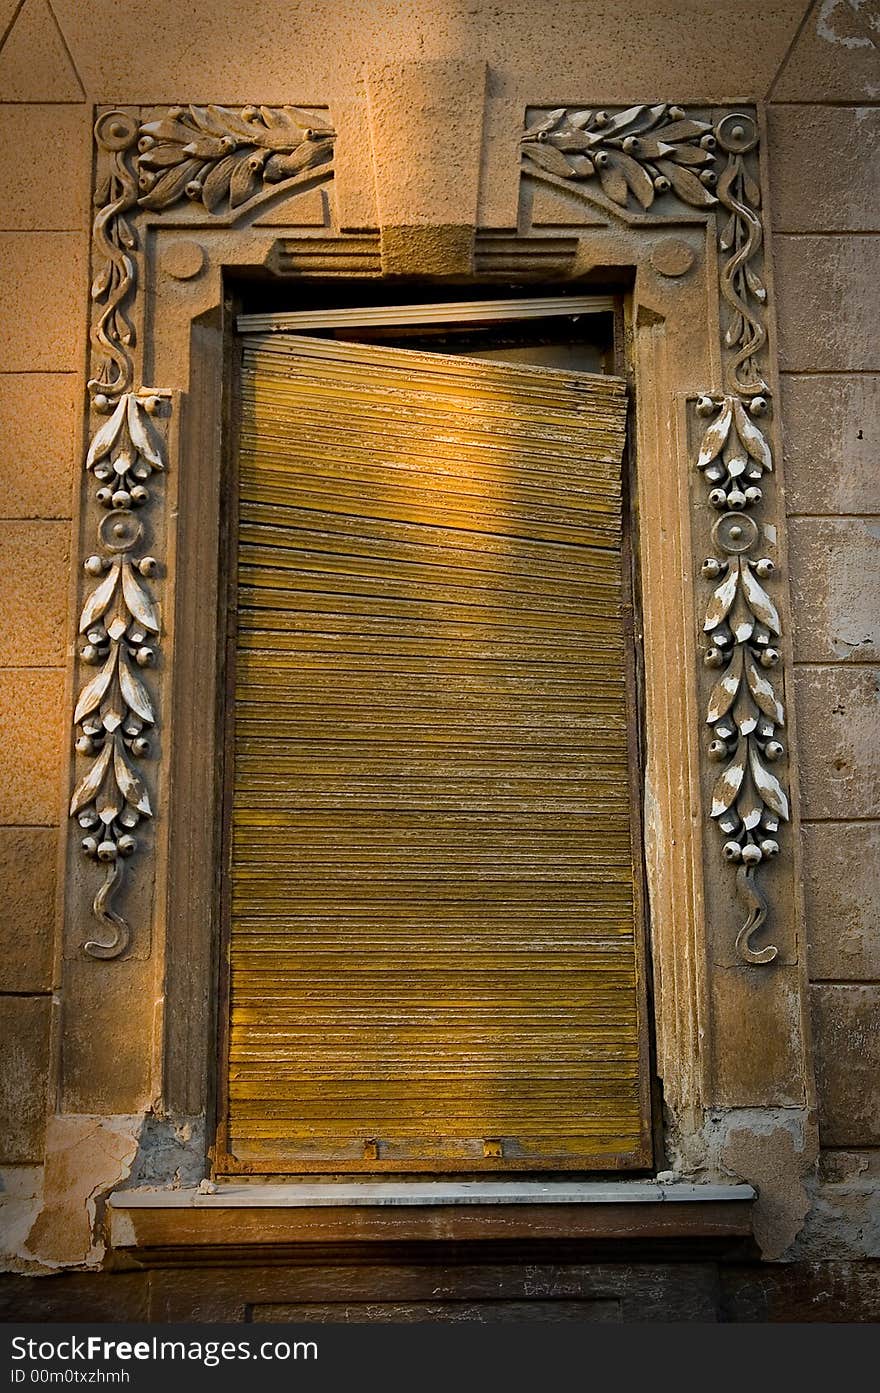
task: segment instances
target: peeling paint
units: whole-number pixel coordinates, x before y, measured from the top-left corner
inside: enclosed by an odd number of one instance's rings
[[[817,35],[829,43],[851,49],[876,47],[875,35],[880,34],[880,10],[869,0],[823,0],[817,18]]]
[[[48,1125],[42,1207],[21,1244],[11,1257],[18,1271],[50,1271],[68,1267],[96,1267],[102,1262],[106,1246],[100,1231],[106,1195],[128,1177],[137,1149],[142,1120],[139,1116],[98,1117],[91,1115],[68,1115],[51,1118]]]

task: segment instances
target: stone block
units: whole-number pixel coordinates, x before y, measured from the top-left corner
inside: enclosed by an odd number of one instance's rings
[[[45,996],[0,996],[0,1036],[4,1040],[3,1067],[0,1071],[0,1161],[7,1164],[27,1164],[41,1161],[46,1123],[49,1057],[50,999]]]
[[[0,671],[0,825],[54,826],[58,824],[61,763],[66,725],[64,702],[64,673],[59,670],[34,668]]]
[[[150,1109],[155,1083],[151,1043],[157,1023],[156,974],[154,964],[127,958],[114,961],[112,980],[101,969],[107,965],[82,953],[82,942],[95,933],[96,923],[86,910],[79,918],[79,953],[65,964],[65,998],[77,1002],[77,1011],[64,1013],[61,1045],[63,1077],[62,1112],[105,1116],[139,1113]],[[142,920],[132,919],[135,935],[143,935],[147,927]],[[102,873],[90,866],[95,890],[101,882]],[[141,879],[150,875],[150,867],[142,865],[138,869]],[[103,1023],[100,1033],[93,1026],[98,1018]]]
[[[788,533],[791,594],[794,622],[794,652],[798,662],[819,663],[851,659],[858,661],[880,661],[880,519],[791,518]]]
[[[808,968],[811,979],[880,980],[880,877],[876,874],[880,860],[880,822],[804,824],[803,828],[805,909],[808,941]]]
[[[0,105],[0,230],[82,231],[90,223],[91,122],[88,108],[82,105],[27,105]]]
[[[79,476],[78,463],[74,456],[78,407],[83,392],[77,374],[45,374],[0,372],[0,518],[68,518],[72,515],[73,480]]]
[[[88,290],[86,278],[86,236],[72,233],[37,232],[21,233],[0,233],[0,361],[8,372],[64,372],[80,370],[87,316]]]
[[[487,65],[462,58],[448,61],[385,64],[368,72],[370,128],[380,227],[385,228],[476,226]]]
[[[0,992],[38,993],[48,991],[52,985],[58,833],[56,829],[0,827]]]
[[[777,233],[880,231],[880,110],[876,107],[788,106],[773,105],[768,112],[769,160],[772,200],[772,226]]]
[[[385,226],[382,231],[381,252],[383,273],[388,276],[412,276],[441,277],[451,275],[466,275],[472,269],[474,248],[474,228],[469,226],[428,226],[394,227]]]
[[[0,53],[0,102],[83,102],[84,94],[68,48],[48,0],[24,0]]]
[[[876,1086],[880,1073],[880,985],[822,985],[812,986],[810,993],[819,1111],[820,1138],[824,1146],[855,1147],[880,1145],[880,1093]]]
[[[804,1105],[804,1081],[801,1069],[801,1042],[798,968],[785,966],[762,968],[760,978],[753,967],[717,968],[712,974],[712,1039],[717,1043],[714,1062],[715,1102],[725,1108],[777,1106],[798,1107]]]
[[[799,762],[802,814],[805,819],[876,818],[880,796],[880,742],[877,735],[880,716],[880,668],[872,665],[849,666],[840,664],[833,666],[803,666],[795,668],[794,687],[798,724]]]
[[[47,667],[63,665],[68,641],[67,611],[68,599],[67,577],[70,565],[71,524],[66,521],[0,521],[0,613],[5,617],[0,629],[0,667]]]
[[[147,23],[137,8],[83,5],[82,0],[54,0],[54,9],[90,96],[96,101],[173,102],[196,92],[202,101],[308,102],[349,97],[358,90],[364,64],[477,55],[489,62],[504,96],[518,95],[523,106],[538,94],[602,104],[644,102],[656,94],[680,102],[702,102],[710,92],[730,100],[765,97],[804,16],[804,0],[779,0],[770,7],[760,0],[737,0],[736,6],[720,6],[716,0],[688,0],[687,5],[658,8],[639,0],[555,0],[554,4],[422,4],[380,0],[367,4],[290,4],[290,0],[264,0],[258,8],[232,4],[182,7],[173,0],[152,0]],[[430,151],[416,150],[413,155],[430,160]]]
[[[782,418],[787,504],[789,514],[880,513],[880,375],[868,374],[851,375],[791,376],[783,374],[781,381]]]
[[[877,312],[877,286],[880,281],[880,235],[780,236],[774,240],[774,265],[777,295],[780,367],[785,371],[831,372],[880,370],[880,316]]]
[[[809,11],[803,30],[798,35],[773,90],[774,100],[779,102],[794,101],[814,102],[826,100],[845,102],[876,99],[880,88],[877,51],[876,8],[869,0],[823,0]]]

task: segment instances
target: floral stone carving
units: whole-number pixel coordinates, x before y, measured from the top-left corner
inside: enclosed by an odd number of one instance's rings
[[[92,440],[85,465],[99,484],[95,497],[104,512],[97,529],[101,551],[84,559],[85,573],[97,582],[86,597],[79,620],[82,662],[99,670],[81,688],[74,713],[77,752],[90,761],[74,791],[69,809],[85,833],[81,846],[86,855],[106,866],[105,879],[94,900],[94,914],[110,937],[86,941],[85,951],[93,957],[116,957],[129,945],[129,927],[113,909],[112,898],[122,882],[122,862],[136,851],[135,828],[153,812],[140,764],[151,754],[150,734],[157,721],[154,697],[139,671],[153,664],[160,630],[159,612],[146,581],[156,576],[159,564],[151,555],[137,555],[145,531],[136,510],[149,501],[148,481],[153,473],[164,470],[164,445],[150,418],[158,417],[164,406],[162,394],[123,393],[114,407],[106,399],[100,405],[113,413]]]
[[[714,584],[704,619],[705,665],[719,674],[707,702],[708,757],[722,765],[708,811],[723,835],[723,856],[737,866],[737,890],[748,915],[736,938],[737,955],[747,963],[768,963],[777,957],[776,947],[753,948],[752,941],[767,919],[767,904],[755,877],[760,864],[780,852],[776,833],[789,816],[788,795],[779,769],[785,713],[774,669],[780,661],[781,625],[777,607],[764,585],[775,574],[774,560],[762,554],[764,491],[773,467],[771,446],[762,422],[771,415],[770,395],[761,361],[767,343],[766,312],[768,296],[761,265],[764,237],[756,159],[758,128],[749,112],[729,112],[713,122],[676,105],[638,105],[616,112],[560,108],[543,114],[525,130],[520,144],[526,173],[549,182],[572,184],[613,213],[662,221],[684,206],[715,217],[719,254],[724,390],[702,394],[694,406],[703,431],[696,463],[708,486],[708,504],[720,514],[711,531],[718,555],[707,558],[702,574]]]
[[[85,953],[100,959],[122,955],[130,941],[130,928],[113,907],[126,862],[137,850],[137,828],[155,814],[144,770],[159,719],[159,682],[148,682],[145,671],[155,663],[161,634],[160,613],[150,586],[160,570],[156,557],[142,553],[152,477],[166,471],[163,421],[169,414],[168,392],[136,387],[134,302],[138,287],[139,217],[196,205],[204,215],[232,220],[268,191],[303,185],[333,159],[334,132],[313,114],[291,107],[174,106],[141,123],[130,109],[102,111],[94,125],[98,157],[93,234],[95,272],[91,290],[94,312],[91,337],[94,369],[89,384],[93,412],[108,418],[95,430],[84,466],[96,483],[99,550],[84,560],[85,573],[95,582],[85,598],[79,622],[82,664],[97,670],[82,681],[74,714],[76,752],[87,762],[73,792],[69,812],[81,824],[83,853],[106,868],[92,905],[102,933],[84,944]]]

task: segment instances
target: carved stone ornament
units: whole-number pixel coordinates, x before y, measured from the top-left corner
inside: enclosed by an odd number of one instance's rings
[[[707,756],[721,766],[708,812],[721,831],[723,857],[736,866],[736,888],[747,915],[736,939],[737,954],[745,963],[764,964],[777,958],[777,947],[751,945],[767,918],[767,902],[756,880],[761,863],[779,854],[779,825],[790,817],[785,781],[777,771],[785,751],[779,734],[786,721],[780,683],[772,675],[780,659],[781,624],[777,608],[765,584],[776,574],[773,560],[765,554],[765,487],[774,464],[765,424],[772,410],[761,361],[766,344],[767,290],[762,276],[763,230],[757,167],[758,127],[752,114],[734,111],[709,121],[676,106],[657,103],[614,112],[562,108],[539,115],[522,136],[524,171],[551,184],[574,186],[611,212],[673,218],[682,204],[714,215],[717,231],[722,322],[723,387],[702,393],[693,406],[701,437],[696,465],[707,484],[709,506],[719,514],[711,532],[716,553],[703,562],[702,573],[712,586],[703,624],[705,665],[717,675],[706,706]]]
[[[138,272],[138,216],[164,214],[178,205],[195,205],[206,215],[231,221],[267,193],[296,186],[332,159],[334,132],[297,108],[193,106],[172,108],[141,124],[130,111],[103,111],[95,125],[98,161],[93,232],[94,255],[91,406],[97,420],[84,466],[96,485],[97,549],[83,561],[86,574],[94,583],[86,595],[79,620],[80,658],[86,669],[74,711],[75,747],[84,764],[71,799],[70,815],[79,821],[84,854],[106,868],[92,905],[101,933],[84,944],[84,952],[95,958],[118,958],[130,944],[130,928],[113,906],[126,862],[137,850],[136,828],[154,814],[145,769],[159,717],[156,684],[147,682],[144,671],[156,662],[162,619],[149,582],[159,575],[160,565],[144,546],[152,506],[151,483],[159,481],[166,468],[165,436],[170,410],[170,391],[135,386],[135,302]]]

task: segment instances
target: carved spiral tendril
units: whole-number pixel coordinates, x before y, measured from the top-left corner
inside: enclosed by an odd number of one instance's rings
[[[102,305],[92,326],[91,337],[96,352],[97,372],[88,384],[92,394],[118,395],[129,390],[133,379],[133,365],[129,349],[134,343],[134,329],[124,307],[134,287],[136,271],[133,255],[138,241],[126,216],[137,204],[137,183],[130,161],[130,151],[137,139],[137,123],[125,111],[104,112],[95,123],[95,135],[99,147],[109,158],[109,169],[98,192],[101,203],[93,222],[93,238],[96,256],[102,260],[92,286],[92,300]]]
[[[727,378],[731,389],[747,396],[753,396],[769,390],[754,361],[767,339],[766,327],[754,301],[762,305],[766,302],[766,289],[751,264],[763,245],[763,229],[759,215],[742,196],[745,174],[742,157],[736,154],[718,180],[718,199],[732,216],[721,238],[732,237],[732,254],[722,266],[720,277],[720,291],[733,312],[726,338],[728,346],[737,348],[727,367]]]
[[[778,955],[778,949],[774,946],[769,945],[757,951],[751,947],[751,939],[763,926],[767,917],[767,902],[755,879],[755,867],[742,864],[738,870],[736,880],[739,898],[748,911],[748,917],[736,937],[735,946],[739,957],[746,963],[759,965],[774,961]]]
[[[107,869],[105,880],[93,899],[93,912],[100,925],[110,931],[112,938],[108,943],[92,939],[86,941],[83,946],[86,953],[93,958],[108,960],[120,956],[130,944],[130,929],[126,921],[113,910],[112,905],[113,898],[120,887],[123,879],[123,866],[117,862]]]

